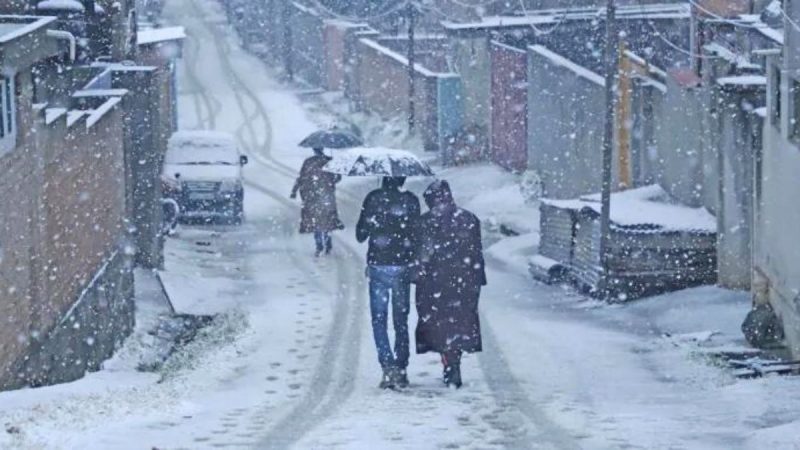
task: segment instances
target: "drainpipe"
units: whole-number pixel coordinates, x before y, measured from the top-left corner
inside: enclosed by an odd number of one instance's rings
[[[77,41],[75,37],[72,33],[66,31],[58,30],[47,30],[46,33],[48,37],[54,38],[60,40],[64,40],[69,42],[69,57],[71,62],[74,62],[76,60],[77,46]]]

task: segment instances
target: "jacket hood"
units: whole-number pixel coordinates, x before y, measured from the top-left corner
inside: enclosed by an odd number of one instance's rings
[[[425,191],[423,195],[426,204],[431,210],[443,208],[446,209],[456,206],[449,183],[445,180],[437,180],[430,185]]]

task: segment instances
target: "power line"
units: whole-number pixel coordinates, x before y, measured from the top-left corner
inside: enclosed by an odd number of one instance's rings
[[[645,13],[647,12],[645,5],[642,0],[638,0],[639,9],[645,18],[645,22],[657,37],[664,43],[671,48],[679,52],[692,58],[697,58],[703,60],[709,60],[718,59],[721,57],[715,56],[710,56],[701,54],[690,49],[686,49],[666,38],[660,30],[658,30],[650,18],[647,18]]]
[[[780,9],[781,13],[787,22],[793,27],[797,30],[800,31],[800,25],[797,24],[785,11],[785,10],[782,5],[781,5]]]
[[[561,17],[559,21],[553,26],[549,29],[545,31],[539,29],[533,23],[529,23],[529,26],[533,29],[537,36],[542,36],[551,34],[557,30],[565,21],[569,10],[565,8]],[[530,16],[524,5],[524,0],[518,0],[521,9],[525,17],[530,17]]]

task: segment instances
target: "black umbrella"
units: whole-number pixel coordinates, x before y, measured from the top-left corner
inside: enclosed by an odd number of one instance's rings
[[[356,135],[348,131],[336,128],[314,132],[300,142],[300,147],[315,148],[342,149],[347,148],[358,147],[364,145],[363,141]]]

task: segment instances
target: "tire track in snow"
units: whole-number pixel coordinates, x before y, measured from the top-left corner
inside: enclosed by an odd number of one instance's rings
[[[337,239],[337,245],[345,251],[343,258],[348,261],[336,260],[337,280],[339,287],[333,320],[309,389],[297,405],[286,415],[271,427],[265,438],[261,442],[259,448],[289,448],[326,419],[332,416],[353,392],[359,363],[362,325],[366,310],[365,287],[355,267],[361,267],[360,259],[355,251],[345,243]],[[248,181],[247,185],[272,198],[288,209],[296,210],[299,206],[255,182]]]
[[[246,120],[237,132],[237,139],[248,154],[263,164],[273,169],[276,174],[292,179],[297,176],[297,169],[282,162],[273,156],[271,143],[273,132],[272,124],[266,109],[258,96],[245,82],[237,72],[230,59],[232,49],[227,35],[219,30],[212,24],[205,23],[209,33],[214,36],[214,44],[216,48],[219,60],[222,64],[222,68],[229,80],[230,87],[234,93],[238,106]],[[265,134],[263,142],[259,142],[254,122],[259,119],[264,128]],[[352,201],[357,201],[356,195],[339,187],[338,192]],[[197,0],[189,0],[196,13],[201,14],[202,10],[197,4]],[[253,105],[254,109],[252,113],[246,108],[245,99]],[[250,140],[246,139],[244,130],[249,136]]]
[[[578,450],[580,447],[569,433],[549,419],[543,410],[531,400],[519,382],[514,376],[490,325],[486,319],[482,316],[481,323],[483,341],[485,349],[478,356],[479,364],[491,393],[498,405],[505,410],[517,411],[523,415],[534,425],[535,429],[526,431],[523,435],[515,436],[509,436],[513,441],[512,448],[530,448],[532,443],[546,444],[548,448]]]
[[[195,101],[199,127],[214,129],[217,115],[222,109],[222,105],[217,101],[211,98],[195,73],[197,67],[199,48],[199,41],[197,37],[191,33],[191,28],[187,27],[190,31],[188,36],[186,62],[185,70],[187,78],[192,85],[192,89]],[[201,102],[205,105],[207,116],[204,118],[202,113]]]
[[[361,320],[365,314],[366,297],[363,283],[354,282],[361,277],[352,268],[362,266],[362,260],[354,250],[338,239],[336,244],[345,249],[348,262],[337,261],[337,279],[340,285],[332,326],[307,393],[295,407],[272,427],[260,444],[260,448],[288,448],[325,420],[333,415],[355,389],[361,334]],[[537,406],[530,400],[513,375],[487,323],[486,326],[486,352],[480,355],[479,362],[492,396],[501,408],[519,411],[536,426],[538,433],[519,434],[508,429],[508,425],[492,425],[500,429],[514,448],[529,448],[534,440],[560,448],[577,448],[568,434],[553,424]],[[231,48],[227,36],[212,24],[203,22],[212,36],[218,56],[245,121],[237,131],[237,138],[247,152],[276,175],[291,178],[296,177],[296,169],[276,160],[271,151],[272,125],[265,108],[258,97],[245,83],[236,71],[230,59]],[[280,195],[249,179],[245,183],[291,210],[297,210],[299,206]],[[353,193],[339,189],[347,198],[348,206],[359,207]],[[262,143],[254,127],[257,121],[263,123],[265,135]],[[203,14],[196,0],[188,0],[196,13]],[[302,264],[296,255],[291,255],[296,265]],[[254,111],[247,107],[247,101],[253,105]]]
[[[350,261],[339,261],[336,265],[339,288],[331,327],[306,394],[289,412],[272,427],[257,448],[287,448],[323,421],[332,415],[354,390],[362,337],[361,328],[366,306],[365,288],[354,268],[361,266],[357,253],[345,243],[337,239],[337,245],[345,251],[343,258]],[[237,73],[229,58],[230,49],[224,36],[204,20],[203,24],[214,38],[216,49],[239,108],[244,116],[246,129],[240,127],[239,140],[250,154],[264,156],[258,159],[265,168],[277,175],[294,178],[297,174],[295,169],[276,160],[270,152],[272,129],[267,112],[260,100],[244,83]],[[246,179],[245,184],[271,198],[287,209],[296,211],[300,206],[252,180]],[[265,140],[259,143],[258,135],[253,127],[259,117],[265,127]],[[195,0],[188,0],[187,4],[193,9],[195,16],[203,18],[203,12]],[[245,100],[252,102],[256,112],[251,114]],[[300,266],[297,255],[290,254],[296,265]]]

